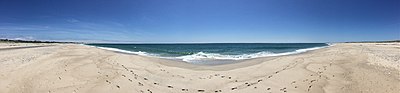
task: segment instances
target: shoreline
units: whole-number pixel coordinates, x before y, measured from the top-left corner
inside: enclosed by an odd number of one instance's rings
[[[131,53],[124,52],[113,50],[106,49],[97,47],[98,46],[92,46],[83,44],[79,44],[79,45],[96,48],[99,49],[116,53],[139,56],[148,58],[160,60],[161,61],[157,61],[157,63],[168,66],[196,70],[205,70],[220,71],[224,71],[236,69],[251,66],[255,65],[265,62],[263,61],[267,61],[275,59],[280,57],[291,56],[306,54],[311,52],[316,51],[323,49],[324,49],[335,46],[333,45],[335,44],[328,44],[328,46],[318,47],[312,47],[318,49],[309,50],[302,52],[284,55],[274,56],[270,56],[254,58],[238,60],[233,60],[237,62],[233,62],[229,63],[215,65],[201,64],[195,64],[191,63],[178,59],[171,59],[163,58],[155,56],[142,55]],[[309,49],[311,48],[307,48],[305,49]],[[124,50],[122,51],[126,51],[128,50]],[[117,48],[112,48],[115,49]],[[133,51],[128,51],[131,52]],[[243,63],[246,62],[248,63]]]
[[[80,44],[80,45],[92,47],[105,50],[108,51],[112,51],[116,53],[129,54],[133,55],[144,56],[152,58],[157,58],[169,60],[174,61],[183,62],[196,65],[205,66],[215,66],[229,64],[234,64],[247,61],[248,60],[256,59],[260,58],[275,57],[285,56],[294,55],[305,53],[310,52],[308,51],[313,51],[321,49],[328,48],[334,46],[334,43],[324,43],[328,45],[326,46],[312,47],[308,48],[298,49],[294,51],[279,53],[275,53],[262,56],[258,57],[251,58],[237,59],[205,59],[209,61],[204,61],[198,60],[198,62],[192,62],[186,61],[177,57],[171,57],[153,56],[158,54],[153,54],[141,51],[138,52],[126,50],[115,48],[107,47],[103,47],[92,45]],[[212,63],[214,62],[223,62],[221,63]],[[190,56],[188,55],[183,55],[186,56]],[[178,57],[182,57],[184,56],[180,56]],[[263,52],[265,52],[264,50]]]
[[[366,44],[350,43],[339,43],[339,44],[326,48],[306,52],[298,54],[274,57],[267,57],[244,60],[238,63],[213,66],[204,66],[158,58],[127,54],[119,53],[91,47],[74,44],[62,44],[45,47],[15,49],[6,51],[0,51],[0,93],[15,93],[28,92],[41,93],[45,92],[56,93],[63,93],[67,92],[80,93],[111,93],[142,92],[165,93],[187,92],[191,93],[195,92],[214,93],[250,93],[273,92],[322,93],[322,92],[345,93],[355,92],[372,93],[395,93],[399,91],[400,77],[399,73],[400,69],[399,59],[400,43],[389,44],[385,45],[370,43]]]

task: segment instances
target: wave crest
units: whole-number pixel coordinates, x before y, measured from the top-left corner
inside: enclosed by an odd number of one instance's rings
[[[209,53],[199,52],[195,54],[189,55],[177,57],[174,58],[180,59],[187,62],[191,62],[205,60],[240,60],[256,58],[263,57],[281,56],[286,55],[296,54],[305,52],[318,49],[325,48],[326,46],[323,47],[316,47],[303,49],[299,49],[295,51],[289,52],[280,53],[266,52],[266,51],[255,53],[250,54],[234,55],[224,55],[216,53]]]

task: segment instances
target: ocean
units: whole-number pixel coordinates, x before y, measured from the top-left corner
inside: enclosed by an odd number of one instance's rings
[[[295,54],[306,52],[312,50],[323,48],[329,46],[329,44],[323,43],[203,43],[199,44],[86,44],[88,45],[103,49],[119,52],[134,54],[145,56],[157,57],[162,58],[176,60],[180,60],[186,62],[195,64],[212,65],[224,64],[237,62],[241,60],[248,59],[263,57],[280,56],[286,55]]]

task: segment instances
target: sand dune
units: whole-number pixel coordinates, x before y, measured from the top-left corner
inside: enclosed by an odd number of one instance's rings
[[[52,46],[28,48],[19,48],[6,51],[0,51],[0,93],[199,93],[274,93],[278,92],[283,93],[321,93],[325,92],[332,93],[397,93],[400,91],[400,43],[391,43],[383,44],[365,43],[361,44],[357,43],[347,43],[345,44],[337,44],[331,47],[294,55],[253,59],[233,64],[213,66],[199,66],[170,60],[118,53],[113,52],[82,45],[68,44],[59,44]],[[1,48],[8,48],[4,43]],[[20,45],[19,47],[23,47],[26,45]]]

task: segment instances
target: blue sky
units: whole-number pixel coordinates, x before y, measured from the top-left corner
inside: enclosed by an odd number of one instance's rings
[[[38,40],[76,41],[95,42],[128,42],[151,43],[176,42],[260,42],[264,43],[273,42],[330,42],[353,41],[384,40],[389,40],[400,39],[400,0],[0,0],[0,38]]]

